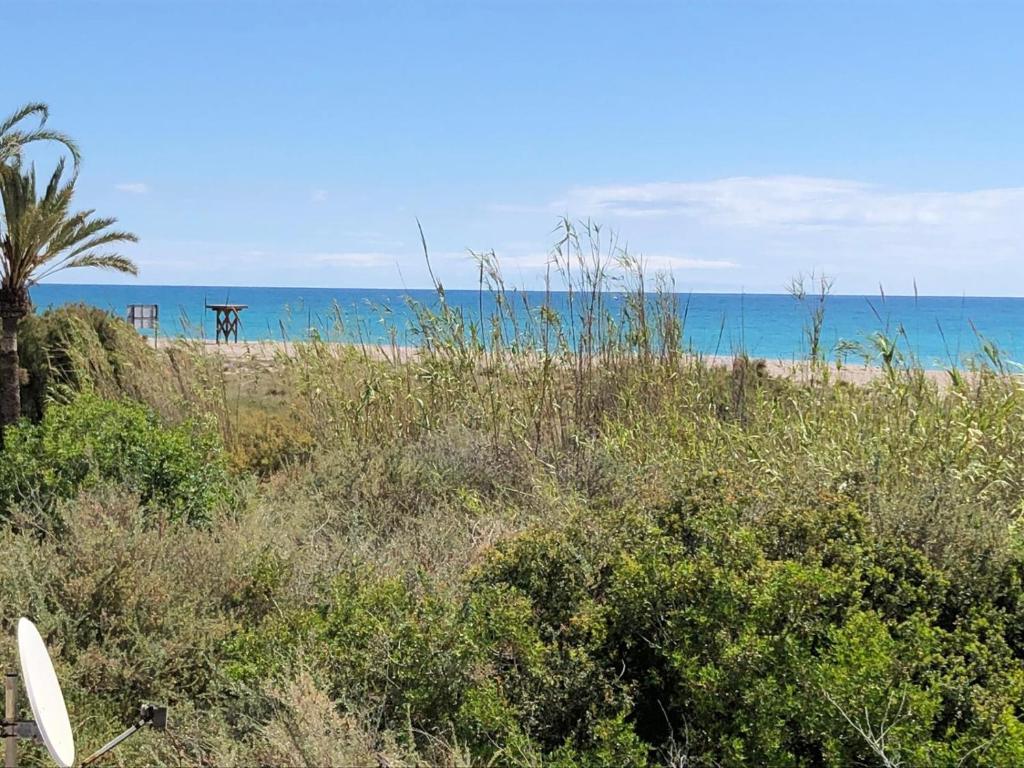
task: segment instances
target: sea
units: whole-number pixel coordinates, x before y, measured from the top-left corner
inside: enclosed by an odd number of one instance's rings
[[[394,340],[403,347],[419,345],[410,300],[436,308],[439,298],[434,290],[53,284],[37,284],[31,292],[37,312],[69,303],[86,303],[125,317],[128,304],[156,304],[159,308],[159,334],[163,337],[214,338],[214,314],[206,305],[217,303],[244,304],[238,340],[255,341],[305,340],[312,334],[331,340],[377,344]],[[997,357],[1006,367],[1017,371],[1024,362],[1024,298],[831,295],[826,302],[820,345],[830,360],[839,356],[850,363],[880,363],[878,333],[896,341],[899,354],[926,368],[942,369]],[[694,293],[677,296],[687,350],[707,355],[747,354],[768,359],[799,360],[808,354],[809,307],[786,294],[728,294]],[[495,307],[495,297],[487,292],[447,290],[444,298],[450,308],[461,310],[468,321],[489,316]],[[517,313],[543,305],[546,296],[539,292],[521,292],[516,301]],[[571,323],[567,293],[551,293],[548,303]],[[608,293],[605,303],[612,308],[624,297]]]

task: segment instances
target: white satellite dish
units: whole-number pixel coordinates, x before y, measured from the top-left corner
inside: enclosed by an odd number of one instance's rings
[[[23,682],[35,720],[23,721],[17,719],[17,675],[9,671],[4,677],[4,701],[3,718],[0,722],[0,738],[4,743],[4,768],[17,768],[17,739],[34,739],[42,741],[52,759],[62,768],[72,768],[75,761],[75,748],[72,730],[61,688],[45,645],[35,625],[26,618],[20,618],[17,630],[17,643]],[[148,726],[155,730],[165,730],[167,726],[167,706],[144,702],[140,707],[138,717],[132,725],[81,762],[82,768],[98,761],[128,738]]]
[[[35,625],[25,617],[18,622],[17,641],[23,683],[28,697],[40,738],[54,761],[63,768],[72,768],[75,758],[75,747],[70,721],[60,685],[45,645]]]

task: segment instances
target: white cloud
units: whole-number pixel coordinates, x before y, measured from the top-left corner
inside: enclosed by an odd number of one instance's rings
[[[329,198],[329,194],[328,190],[322,189],[313,189],[310,194],[310,201],[313,203],[321,203],[326,202]]]
[[[147,183],[139,182],[123,182],[115,185],[115,188],[119,191],[131,194],[140,195],[146,194],[151,190]]]
[[[962,192],[902,192],[850,180],[797,176],[735,177],[705,182],[659,182],[631,185],[615,185],[582,187],[571,190],[566,201],[557,203],[574,211],[597,216],[604,214],[633,218],[656,217],[697,217],[745,227],[858,228],[872,227],[905,228],[988,221],[1024,213],[1024,187],[1001,188]]]
[[[548,199],[538,193],[536,206],[480,207],[478,220],[466,221],[464,207],[449,215],[441,200],[438,211],[423,217],[429,225],[431,266],[447,288],[473,288],[479,272],[467,249],[496,252],[508,284],[542,289],[557,232],[552,231],[559,215],[599,221],[604,236],[619,234],[619,244],[646,261],[649,275],[670,269],[679,291],[783,292],[792,276],[814,270],[834,276],[836,292],[875,294],[881,282],[889,294],[914,292],[915,283],[921,294],[1024,295],[1024,186],[972,189],[905,189],[847,179],[803,176],[764,176],[579,186]],[[156,262],[165,256],[170,262],[146,264],[145,282],[426,287],[430,280],[411,216],[369,232],[361,231],[364,218],[354,214],[348,227],[298,241],[285,220],[261,242],[160,243],[146,236],[146,257]],[[177,263],[182,257],[197,261],[195,267]]]
[[[906,190],[847,179],[801,176],[728,177],[709,181],[669,181],[575,187],[548,206],[548,215],[567,213],[574,218],[590,218],[628,238],[631,252],[653,254],[650,264],[664,262],[689,286],[704,290],[781,292],[791,275],[822,269],[836,278],[836,290],[845,293],[873,293],[881,281],[892,293],[912,293],[915,283],[924,294],[1020,295],[1024,286],[1024,186],[962,190]]]
[[[504,267],[508,266],[520,269],[542,270],[551,264],[551,254],[542,250],[537,250],[521,252],[497,250],[496,255],[499,266]]]
[[[654,255],[642,255],[643,263],[647,269],[675,271],[704,270],[722,270],[737,269],[740,265],[733,261],[725,260],[689,258],[681,256],[660,254]]]
[[[663,253],[651,254],[633,254],[642,261],[646,271],[726,270],[739,268],[739,264],[733,261],[722,259],[703,259]],[[524,269],[538,270],[554,264],[551,253],[538,250],[504,256],[498,251],[498,261],[500,265]],[[613,258],[608,265],[609,272],[618,272]]]
[[[368,268],[394,265],[397,257],[393,254],[374,252],[333,252],[331,253],[319,253],[312,256],[313,261],[320,264],[339,266]]]

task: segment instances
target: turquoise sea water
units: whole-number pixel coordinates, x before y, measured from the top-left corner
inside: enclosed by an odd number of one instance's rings
[[[409,330],[411,315],[406,303],[407,297],[432,305],[438,300],[431,290],[409,290],[235,287],[43,284],[31,290],[37,309],[75,302],[89,303],[124,317],[128,303],[150,303],[160,305],[160,335],[213,338],[213,317],[204,304],[228,302],[246,304],[239,339],[256,340],[306,339],[310,328],[333,339],[386,342],[393,328],[399,344],[415,346],[418,338]],[[1024,362],[1024,298],[871,296],[831,296],[828,301],[822,344],[832,350],[840,340],[862,342],[873,332],[904,329],[903,352],[912,354],[926,367],[943,368],[981,351],[980,335],[998,346],[1006,362]],[[744,294],[691,294],[678,297],[685,312],[685,339],[694,352],[728,355],[744,350],[753,356],[788,360],[805,356],[807,346],[804,335],[808,312],[788,295]],[[493,297],[473,291],[447,291],[448,304],[462,307],[469,320],[493,309]],[[552,294],[552,305],[566,314],[566,294]],[[532,307],[542,304],[543,293],[526,293]],[[335,322],[340,313],[345,320],[343,329]]]

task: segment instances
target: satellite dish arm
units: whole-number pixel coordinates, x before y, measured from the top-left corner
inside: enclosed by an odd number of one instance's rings
[[[105,744],[80,763],[81,768],[91,765],[143,728],[148,725],[161,730],[166,727],[166,708],[147,704],[140,707],[140,716],[138,721],[119,735]]]
[[[101,758],[139,730],[146,724],[141,721],[132,726],[116,737],[101,747],[95,752],[80,763],[82,767],[88,766]]]

